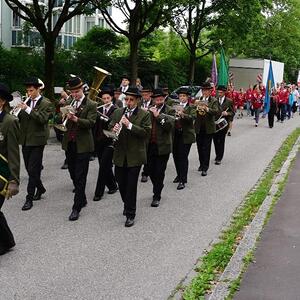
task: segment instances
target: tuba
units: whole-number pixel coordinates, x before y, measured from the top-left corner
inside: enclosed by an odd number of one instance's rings
[[[95,78],[94,78],[91,86],[90,87],[88,95],[88,99],[93,100],[91,101],[96,101],[98,93],[100,92],[99,88],[104,79],[109,75],[111,75],[112,74],[107,71],[98,67],[94,66],[95,71],[96,69],[96,74]]]

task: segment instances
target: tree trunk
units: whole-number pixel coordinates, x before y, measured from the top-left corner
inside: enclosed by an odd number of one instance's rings
[[[196,62],[196,49],[191,49],[189,63],[189,84],[192,85],[193,85],[194,81],[195,68]]]
[[[131,40],[130,41],[130,59],[129,57],[131,72],[131,81],[130,85],[135,85],[136,78],[138,77],[138,53],[139,41],[134,38]]]
[[[45,82],[44,80],[45,86],[45,93],[44,91],[45,96],[49,98],[52,102],[54,99],[54,88],[53,90],[54,82],[54,64],[55,44],[55,39],[51,38],[49,38],[45,39],[45,69],[44,67],[45,73]]]

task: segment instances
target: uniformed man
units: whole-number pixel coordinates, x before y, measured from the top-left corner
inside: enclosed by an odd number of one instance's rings
[[[126,95],[125,100],[126,107],[115,110],[109,127],[115,132],[118,139],[116,140],[113,158],[115,166],[115,174],[116,178],[124,205],[123,213],[126,217],[125,227],[129,227],[133,226],[136,213],[136,206],[137,186],[139,174],[141,167],[146,161],[147,142],[148,142],[151,130],[151,120],[149,112],[145,111],[138,107],[138,102],[141,96],[141,95],[138,89],[134,87],[129,87],[125,94]]]
[[[147,162],[150,178],[153,185],[153,199],[151,205],[153,207],[158,207],[160,203],[162,190],[164,186],[164,182],[165,172],[169,158],[170,153],[172,152],[173,132],[175,117],[174,118],[175,111],[169,106],[165,104],[165,95],[162,89],[154,89],[151,97],[155,105],[149,108],[151,114],[152,126],[147,155]]]
[[[1,177],[0,182],[0,255],[4,254],[10,249],[15,246],[15,243],[13,235],[7,223],[5,216],[1,211],[5,198],[9,198],[15,195],[19,192],[19,181],[20,165],[19,144],[18,146],[20,132],[18,119],[8,113],[8,102],[12,101],[13,99],[6,86],[2,83],[0,83],[0,173]]]
[[[216,130],[215,119],[219,112],[220,111],[218,101],[213,97],[211,95],[212,88],[209,82],[202,83],[202,92],[203,96],[195,102],[197,109],[197,115],[194,126],[195,126],[196,140],[199,158],[200,164],[198,171],[200,171],[202,176],[207,176],[207,171],[209,167],[212,138]]]
[[[187,183],[188,165],[189,163],[188,158],[190,150],[192,145],[195,141],[194,121],[196,117],[196,111],[194,107],[190,106],[188,102],[190,93],[187,88],[181,88],[178,92],[177,91],[180,103],[174,107],[176,111],[177,118],[175,121],[175,127],[173,147],[173,157],[177,175],[173,182],[178,183],[177,190],[181,190],[185,188],[185,184]]]
[[[26,201],[21,210],[28,210],[32,208],[33,204],[33,200],[40,200],[42,195],[46,192],[46,190],[42,182],[41,177],[42,164],[44,148],[47,143],[49,135],[49,130],[48,123],[49,117],[53,110],[51,102],[45,97],[40,94],[40,88],[42,84],[37,77],[30,77],[25,82],[26,90],[28,97],[26,101],[18,105],[22,109],[18,115],[20,122],[20,131],[21,129],[20,143],[22,146],[22,150],[25,166],[29,177],[28,181]]]
[[[220,119],[222,118],[226,121],[227,125],[223,128],[219,130],[214,134],[213,139],[215,150],[216,155],[215,162],[216,165],[220,165],[224,155],[225,145],[225,141],[230,122],[232,122],[234,115],[235,115],[234,110],[233,101],[225,96],[226,90],[227,92],[227,87],[221,85],[217,87],[217,95],[220,108],[220,112],[216,115],[216,119]]]
[[[94,151],[94,144],[92,132],[92,128],[96,121],[97,113],[96,102],[91,101],[85,96],[83,88],[84,82],[78,77],[69,78],[68,87],[71,93],[71,98],[65,103],[73,108],[69,110],[66,116],[67,120],[68,120],[66,124],[67,130],[64,135],[62,143],[62,148],[66,151],[66,155],[69,173],[75,188],[74,202],[71,213],[69,217],[70,222],[78,219],[81,210],[87,203],[85,190],[90,158],[91,153]]]
[[[97,183],[93,200],[98,202],[103,197],[106,186],[109,189],[107,194],[114,194],[118,189],[116,181],[112,169],[112,160],[114,148],[112,138],[107,137],[102,130],[108,130],[108,125],[113,113],[117,108],[117,106],[113,104],[114,91],[110,89],[105,89],[103,88],[99,95],[99,96],[104,104],[98,109],[97,119],[94,130],[95,152],[98,158],[99,166],[98,176]]]

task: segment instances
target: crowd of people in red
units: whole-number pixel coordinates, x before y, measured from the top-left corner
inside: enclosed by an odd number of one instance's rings
[[[277,121],[283,123],[285,119],[290,119],[297,110],[299,106],[300,96],[297,85],[293,84],[286,84],[285,82],[277,83],[276,87],[272,88],[270,96],[270,107],[267,113],[264,109],[264,104],[266,89],[262,82],[259,83],[254,85],[250,84],[247,90],[242,89],[236,90],[232,83],[229,84],[226,96],[232,100],[234,104],[234,107],[237,119],[242,118],[245,110],[248,116],[253,116],[255,120],[255,127],[257,127],[259,123],[259,119],[261,112],[263,118],[268,115],[269,128],[272,128],[274,124],[274,119],[276,115]],[[216,96],[215,88],[212,95]],[[229,128],[228,135],[231,135]]]

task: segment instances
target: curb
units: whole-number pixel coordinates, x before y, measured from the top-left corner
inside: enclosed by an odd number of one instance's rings
[[[265,199],[259,209],[256,215],[250,224],[247,228],[241,241],[232,257],[224,271],[218,280],[217,285],[213,289],[211,293],[208,298],[208,300],[220,300],[224,299],[228,296],[229,292],[229,287],[232,281],[237,279],[241,274],[243,269],[244,263],[243,259],[250,251],[254,249],[258,237],[259,237],[264,225],[265,220],[272,204],[274,196],[279,190],[279,185],[284,179],[288,173],[293,160],[296,156],[300,143],[300,138],[299,136],[295,143],[286,160],[282,166],[273,183],[270,189],[269,194]]]

